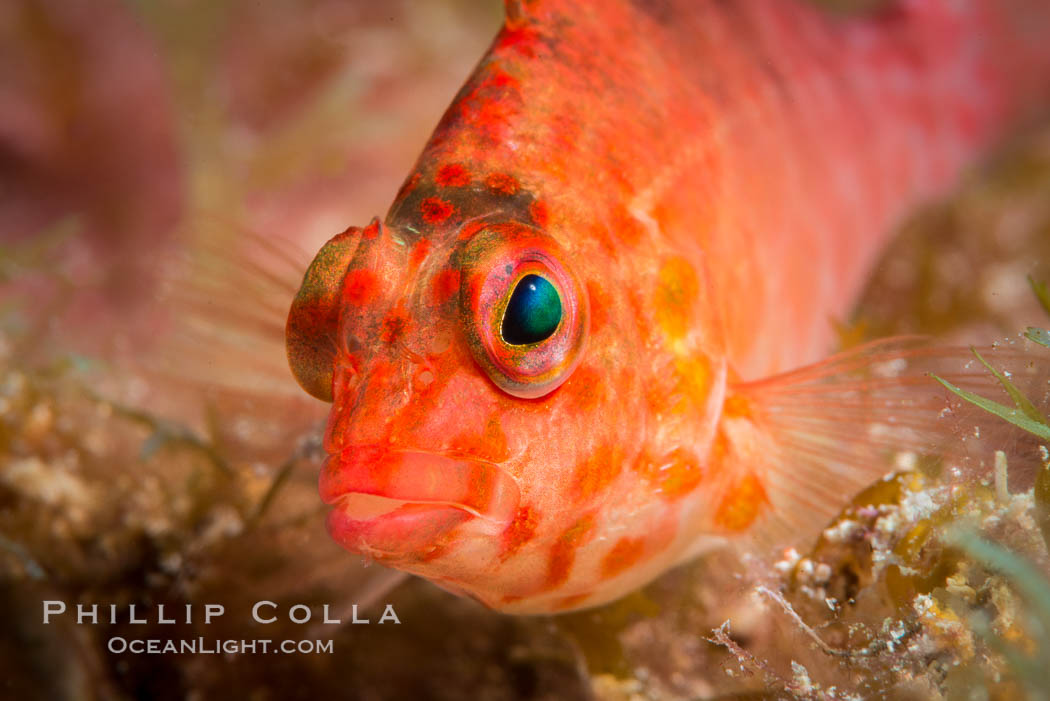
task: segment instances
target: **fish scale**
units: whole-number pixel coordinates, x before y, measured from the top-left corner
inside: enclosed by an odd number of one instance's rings
[[[342,233],[320,251],[291,309],[287,331],[290,365],[305,390],[333,403],[322,482],[332,536],[348,549],[416,574],[498,609],[526,613],[589,607],[623,594],[711,545],[785,539],[816,528],[855,491],[887,471],[885,438],[868,436],[863,426],[892,420],[916,429],[901,438],[903,447],[951,438],[934,407],[944,397],[916,371],[874,386],[853,375],[896,360],[928,370],[927,357],[893,342],[826,362],[837,371],[778,374],[822,359],[834,340],[830,320],[845,317],[897,220],[916,203],[943,190],[1008,128],[1047,103],[1050,52],[1038,30],[1050,30],[1050,6],[1031,0],[991,3],[913,0],[856,16],[828,15],[809,3],[776,0],[569,3],[558,0],[509,1],[505,25],[440,122],[383,220]],[[545,332],[527,344],[502,336],[508,310],[518,284],[540,277],[552,307],[535,306]],[[828,394],[795,420],[785,406],[797,389]],[[859,422],[844,436],[840,415]]]

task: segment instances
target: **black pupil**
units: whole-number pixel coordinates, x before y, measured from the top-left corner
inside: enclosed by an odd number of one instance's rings
[[[501,334],[504,341],[512,345],[523,345],[537,343],[550,337],[556,330],[561,320],[562,308],[560,297],[556,289],[547,279],[535,274],[528,274],[521,278],[515,288],[507,305],[502,323]]]

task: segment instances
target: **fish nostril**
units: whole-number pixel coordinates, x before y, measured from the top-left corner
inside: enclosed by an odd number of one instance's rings
[[[425,366],[418,369],[415,373],[413,380],[413,386],[416,391],[424,391],[432,385],[436,378],[435,373],[428,367]]]
[[[343,346],[342,350],[344,355],[352,356],[358,354],[362,350],[363,346],[358,336],[353,333],[347,333],[343,335]]]

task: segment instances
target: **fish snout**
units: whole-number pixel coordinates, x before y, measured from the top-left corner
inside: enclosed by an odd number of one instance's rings
[[[380,352],[365,360],[350,354],[337,363],[333,381],[333,406],[329,418],[325,436],[325,448],[330,453],[338,453],[347,443],[389,443],[393,438],[393,431],[410,402],[411,394],[407,384],[412,376],[412,362],[389,352]]]

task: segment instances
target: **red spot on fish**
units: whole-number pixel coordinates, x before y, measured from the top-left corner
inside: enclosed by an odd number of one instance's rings
[[[485,100],[474,106],[473,110],[467,110],[465,115],[479,131],[479,135],[483,136],[493,144],[499,143],[508,132],[508,128],[512,120],[518,113],[518,108],[507,101],[501,100]],[[464,103],[464,108],[468,108],[468,103]]]
[[[420,238],[413,247],[410,257],[410,265],[414,268],[419,266],[425,258],[431,247],[430,239]]]
[[[441,305],[447,302],[459,288],[460,284],[461,270],[453,268],[447,268],[438,272],[432,279],[431,288],[432,300],[435,305]]]
[[[456,118],[475,130],[479,146],[485,150],[497,146],[507,135],[513,119],[519,115],[523,105],[516,80],[491,63],[487,70],[477,75],[475,79],[465,87],[467,91],[456,104]]]
[[[428,197],[421,202],[420,207],[420,211],[425,222],[432,224],[438,224],[448,219],[454,213],[454,208],[452,204],[437,197]]]
[[[373,300],[378,291],[378,278],[373,271],[366,269],[351,269],[346,274],[343,287],[343,297],[346,302],[354,306],[365,306]]]
[[[526,58],[533,58],[536,54],[536,47],[540,39],[540,34],[529,26],[525,26],[511,27],[509,26],[504,28],[498,39],[498,47],[507,47],[512,49]]]
[[[601,568],[603,578],[612,578],[637,563],[642,557],[645,552],[645,542],[643,538],[625,536],[618,540],[614,546],[602,559]]]
[[[517,193],[520,187],[519,182],[512,176],[502,173],[493,173],[486,178],[485,183],[490,190],[498,194],[506,196],[511,196]]]
[[[528,506],[521,506],[516,513],[515,518],[502,534],[502,553],[500,557],[502,562],[512,557],[523,546],[532,539],[535,534],[539,521],[539,516],[534,509]]]
[[[386,344],[392,344],[404,336],[406,330],[408,325],[408,316],[407,312],[402,305],[398,305],[382,321],[380,332],[380,338]]]
[[[520,86],[519,81],[498,67],[494,67],[491,72],[487,75],[479,86],[489,88],[518,90]]]
[[[363,239],[373,240],[378,236],[380,229],[380,225],[378,220],[374,220],[362,230]]]
[[[548,211],[546,205],[542,201],[536,200],[531,203],[529,207],[529,213],[531,218],[537,227],[543,228],[546,227],[548,220]]]
[[[753,473],[749,473],[730,487],[720,503],[714,517],[716,524],[729,531],[738,532],[746,529],[756,520],[763,506],[767,505],[769,500],[765,490],[760,481]]]
[[[577,549],[585,543],[594,527],[594,516],[589,514],[582,517],[560,535],[552,547],[548,559],[547,570],[541,591],[548,591],[554,589],[563,584],[568,580],[571,569],[574,563]]]
[[[607,486],[621,473],[623,460],[622,450],[618,447],[605,445],[600,447],[578,464],[574,477],[574,489],[578,499],[583,500],[590,499]]]
[[[461,187],[469,185],[471,179],[468,171],[463,165],[456,163],[445,165],[438,169],[435,176],[436,184],[446,187]]]

